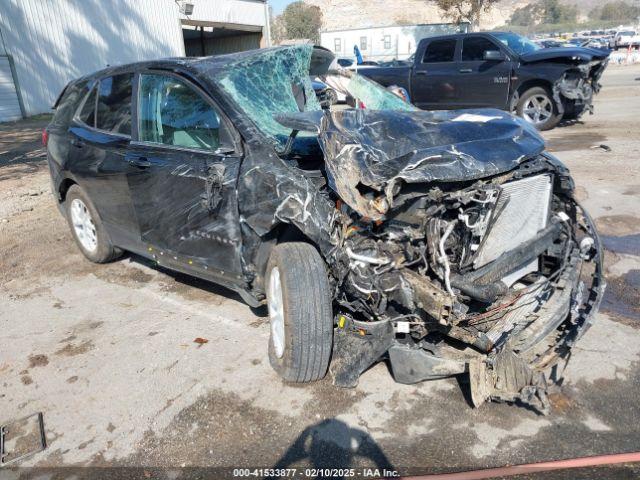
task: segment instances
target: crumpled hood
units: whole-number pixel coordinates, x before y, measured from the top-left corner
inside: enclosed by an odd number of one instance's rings
[[[319,142],[325,156],[329,185],[350,206],[362,215],[375,220],[382,219],[389,208],[393,208],[393,197],[401,183],[451,182],[473,180],[498,174],[513,169],[522,161],[536,156],[544,150],[544,141],[533,127],[522,120],[500,110],[488,109],[453,111],[410,111],[351,109],[324,113],[309,112],[286,114],[276,117],[278,122],[295,130],[316,130],[319,134]]]
[[[589,48],[579,47],[559,47],[557,48],[547,48],[524,54],[520,56],[521,61],[527,63],[563,58],[571,59],[574,58],[580,62],[587,63],[592,61],[603,60],[609,57],[609,52]]]

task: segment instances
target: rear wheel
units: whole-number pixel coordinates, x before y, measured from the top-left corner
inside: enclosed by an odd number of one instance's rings
[[[541,87],[534,87],[524,92],[518,102],[516,110],[518,115],[528,122],[535,126],[539,130],[543,131],[553,129],[560,121],[562,117],[559,114],[553,98],[549,91],[545,88]]]
[[[79,248],[86,258],[95,263],[105,263],[113,260],[122,255],[122,250],[113,246],[95,208],[86,193],[77,185],[72,185],[67,192],[65,199],[66,216],[75,241]]]
[[[277,245],[270,256],[265,277],[267,282],[267,296],[271,330],[269,345],[269,357],[272,367],[284,380],[294,382],[310,382],[323,378],[327,371],[330,359],[333,340],[333,325],[332,302],[326,268],[323,260],[315,248],[309,244],[298,242]]]

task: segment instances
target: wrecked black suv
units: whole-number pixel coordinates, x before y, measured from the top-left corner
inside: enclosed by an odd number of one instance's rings
[[[61,95],[48,134],[48,157],[55,193],[80,249],[92,262],[108,262],[127,250],[152,259],[160,265],[221,284],[238,292],[251,306],[268,305],[271,325],[269,356],[274,369],[287,381],[306,382],[320,379],[330,370],[336,386],[355,386],[361,373],[379,360],[388,359],[395,380],[406,383],[467,374],[476,406],[488,399],[525,402],[544,410],[547,383],[558,379],[571,347],[589,327],[604,288],[599,240],[589,217],[574,199],[572,179],[563,164],[544,151],[544,143],[531,125],[500,110],[422,112],[367,79],[339,67],[329,50],[298,45],[216,57],[157,61],[111,68],[70,83]],[[323,112],[314,94],[310,75],[357,99],[361,108]]]

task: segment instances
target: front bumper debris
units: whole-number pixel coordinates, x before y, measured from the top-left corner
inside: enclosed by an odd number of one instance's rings
[[[588,112],[593,115],[593,96],[599,92],[601,88],[599,81],[608,64],[608,59],[604,60],[596,60],[579,66],[577,69],[566,72],[553,86],[553,94],[559,114],[571,113],[577,118]]]
[[[550,295],[532,285],[530,295],[523,294],[519,300],[524,305],[529,304],[534,296],[544,297],[538,309],[518,309],[517,314],[504,316],[484,335],[490,339],[490,348],[468,347],[464,349],[447,347],[427,349],[424,345],[400,342],[390,322],[359,322],[343,315],[339,316],[331,370],[335,386],[352,387],[357,385],[359,375],[382,358],[388,358],[394,379],[400,383],[409,384],[461,375],[468,375],[473,406],[478,407],[488,400],[522,404],[546,414],[549,409],[547,393],[549,387],[560,380],[564,364],[568,361],[570,349],[592,324],[605,289],[602,247],[591,220],[581,207],[576,206],[583,212],[583,231],[594,239],[592,254],[588,259],[576,246],[568,256]],[[587,263],[592,267],[586,279],[584,269]],[[441,308],[441,302],[435,306]]]

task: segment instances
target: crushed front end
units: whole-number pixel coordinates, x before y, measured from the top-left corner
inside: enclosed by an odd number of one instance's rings
[[[600,56],[588,59],[575,59],[572,67],[567,69],[557,81],[553,85],[553,94],[559,109],[560,113],[573,117],[577,119],[586,112],[593,113],[593,98],[601,89],[600,79],[608,64],[608,56],[600,54]]]
[[[545,409],[547,381],[559,373],[549,371],[568,356],[570,346],[588,329],[603,289],[600,245],[592,223],[572,197],[571,183],[543,157],[526,162],[508,174],[476,182],[461,189],[456,186],[436,186],[381,223],[355,221],[345,228],[334,272],[338,273],[338,302],[342,308],[336,342],[336,357],[354,357],[353,349],[358,350],[359,363],[335,361],[333,370],[338,384],[353,386],[358,375],[387,352],[396,381],[410,383],[465,373],[470,375],[473,402],[478,405],[489,399],[526,402]]]
[[[548,383],[559,379],[561,362],[568,359],[570,347],[589,327],[604,289],[600,241],[588,216],[574,198],[572,181],[566,168],[554,157],[544,152],[544,145],[536,131],[523,122],[496,110],[455,112],[376,111],[355,110],[318,115],[296,114],[282,121],[291,125],[318,122],[319,139],[325,155],[329,185],[337,194],[336,245],[325,255],[335,289],[336,331],[331,370],[335,384],[346,387],[355,386],[361,373],[381,359],[388,359],[395,379],[403,384],[468,374],[474,403],[478,405],[489,399],[526,403],[544,412],[547,407],[546,392]]]

